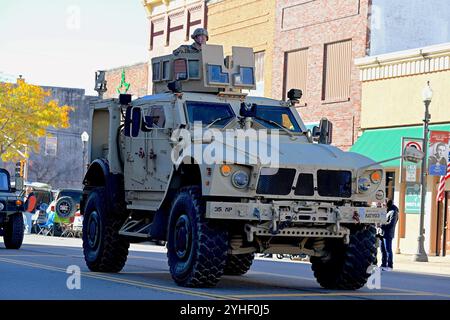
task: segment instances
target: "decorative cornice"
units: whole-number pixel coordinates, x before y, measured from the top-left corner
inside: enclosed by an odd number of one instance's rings
[[[443,44],[386,54],[355,59],[355,64],[360,70],[360,81],[369,81],[385,79],[415,75],[441,71],[450,70],[450,43]]]

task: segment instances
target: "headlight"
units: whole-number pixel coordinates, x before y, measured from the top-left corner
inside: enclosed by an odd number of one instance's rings
[[[242,171],[236,171],[232,176],[231,180],[234,187],[241,189],[246,188],[249,182],[249,176],[246,172]]]
[[[1,212],[4,208],[4,207],[3,203],[0,203],[0,210]]]
[[[365,177],[360,177],[358,181],[358,190],[363,193],[368,191],[370,188],[371,184],[369,179]]]

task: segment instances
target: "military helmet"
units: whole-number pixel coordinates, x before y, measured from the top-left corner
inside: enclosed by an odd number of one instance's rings
[[[200,35],[205,35],[207,38],[208,41],[209,39],[208,31],[204,28],[197,28],[193,33],[191,36],[191,38],[195,40],[196,37]]]

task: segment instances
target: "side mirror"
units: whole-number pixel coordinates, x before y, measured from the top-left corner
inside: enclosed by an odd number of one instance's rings
[[[134,137],[138,137],[140,129],[141,129],[141,110],[139,107],[135,107],[132,111],[132,119],[131,136]]]
[[[328,119],[324,118],[320,120],[319,131],[319,143],[322,144],[328,144],[328,145],[332,143],[332,131],[333,125]]]
[[[320,131],[318,126],[314,126],[312,132],[312,136],[315,137],[319,137],[320,135]]]
[[[126,110],[125,118],[124,123],[124,135],[128,137],[132,136],[131,135],[131,115],[132,107],[130,106],[128,106]]]
[[[144,116],[142,120],[142,126],[141,128],[143,132],[149,132],[151,131],[153,127],[153,123],[154,119],[152,116]]]

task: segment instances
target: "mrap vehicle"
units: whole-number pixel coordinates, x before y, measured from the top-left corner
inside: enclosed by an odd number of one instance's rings
[[[90,164],[84,179],[82,203],[84,256],[89,269],[96,272],[120,272],[125,265],[130,242],[167,241],[167,256],[172,278],[179,286],[196,287],[210,287],[217,284],[222,275],[243,275],[249,270],[256,253],[291,254],[309,254],[315,276],[322,287],[337,289],[359,289],[366,283],[369,276],[368,270],[376,259],[375,224],[384,223],[387,215],[381,205],[385,199],[385,172],[369,158],[330,146],[332,125],[325,119],[312,132],[306,128],[294,106],[301,97],[301,90],[290,90],[286,101],[250,96],[245,92],[256,88],[253,50],[248,48],[232,47],[232,56],[224,58],[222,45],[203,45],[201,52],[162,56],[152,59],[153,79],[153,94],[133,100],[130,95],[121,94],[118,99],[98,99],[93,105],[91,112]],[[238,144],[244,139],[258,143],[257,151]],[[270,149],[273,162],[264,161],[259,149]],[[106,88],[99,73],[96,86],[100,94]],[[207,161],[204,154],[210,154],[214,161]],[[247,136],[249,132],[266,135]],[[227,139],[218,138],[222,132]],[[201,134],[211,130],[214,134]]]

